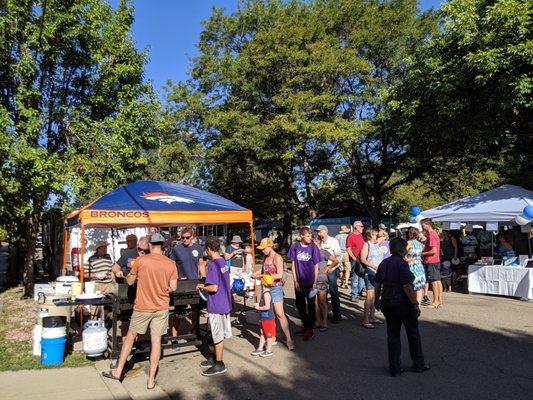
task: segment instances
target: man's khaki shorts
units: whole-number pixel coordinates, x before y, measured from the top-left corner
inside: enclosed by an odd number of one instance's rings
[[[351,269],[351,265],[349,256],[347,252],[343,250],[342,255],[342,260],[339,264],[339,271],[346,271],[344,270],[350,271]]]
[[[162,310],[164,311],[148,312],[133,311],[130,324],[129,329],[134,332],[141,335],[146,333],[149,326],[151,335],[162,336],[167,333],[169,323],[168,310]]]

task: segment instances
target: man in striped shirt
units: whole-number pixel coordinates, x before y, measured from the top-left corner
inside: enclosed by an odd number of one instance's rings
[[[109,284],[116,279],[115,278],[112,268],[113,264],[111,257],[107,252],[107,244],[104,240],[97,243],[95,254],[88,259],[88,265],[84,266],[84,279],[87,281],[92,281],[96,283],[95,290],[103,293],[107,293],[109,289]],[[93,319],[97,317],[103,313],[103,307],[99,306],[91,306],[91,315]]]

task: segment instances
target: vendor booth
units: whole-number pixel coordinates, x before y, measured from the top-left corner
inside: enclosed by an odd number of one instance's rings
[[[523,211],[526,206],[533,205],[533,191],[512,185],[504,185],[497,188],[471,196],[422,212],[423,218],[430,218],[434,221],[443,223],[443,229],[460,229],[462,222],[471,227],[475,224],[483,226],[487,231],[496,232],[503,226],[516,226],[518,221],[523,221]],[[527,237],[527,254],[520,255],[512,265],[506,265],[505,261],[496,264],[493,257],[478,262],[468,267],[468,292],[511,296],[529,299],[533,299],[533,269],[526,267],[532,264],[528,260],[531,256],[531,222],[521,225],[521,230]]]
[[[124,185],[110,192],[91,203],[70,214],[66,220],[65,238],[74,227],[80,227],[80,265],[84,266],[86,239],[85,234],[87,228],[167,227],[189,225],[246,223],[250,226],[252,245],[253,249],[253,225],[252,212],[225,198],[196,188],[174,183],[154,181],[140,181]],[[64,240],[64,247],[63,268],[65,269],[67,261],[67,240]],[[83,268],[80,268],[80,281],[83,281]]]
[[[154,181],[139,181],[121,186],[74,212],[66,218],[63,248],[63,276],[70,272],[79,274],[79,281],[83,286],[84,278],[84,266],[87,262],[87,245],[96,239],[106,241],[101,231],[117,229],[140,230],[146,233],[149,228],[168,228],[188,225],[195,227],[198,233],[203,226],[210,225],[242,224],[249,229],[253,256],[254,241],[252,212],[225,198],[196,188],[174,183]],[[88,300],[83,297],[87,293],[54,301],[57,307],[90,306],[101,306],[107,308],[106,325],[111,331],[109,335],[109,353],[112,361],[117,359],[120,348],[120,338],[118,334],[118,325],[121,318],[131,313],[132,305],[127,294],[127,288],[118,287],[116,292],[103,294],[98,299]],[[198,345],[201,341],[199,325],[200,296],[195,286],[200,280],[189,280],[179,280],[177,291],[172,294],[169,315],[181,316],[185,310],[194,311],[191,315],[195,315],[194,327],[191,334],[164,338],[163,345],[174,348],[184,345]],[[76,263],[72,256],[67,270],[67,258],[75,248],[77,257]],[[77,278],[72,275],[65,278]],[[79,268],[73,269],[75,263]],[[73,238],[77,239],[75,244]]]

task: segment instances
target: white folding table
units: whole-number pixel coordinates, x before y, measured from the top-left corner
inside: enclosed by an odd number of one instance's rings
[[[483,265],[476,264],[468,266],[468,292],[475,293],[490,294],[523,298],[533,300],[533,268],[514,267],[490,265]]]

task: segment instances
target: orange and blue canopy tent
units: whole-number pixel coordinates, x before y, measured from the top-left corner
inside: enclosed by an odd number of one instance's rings
[[[188,186],[175,183],[155,181],[138,181],[123,185],[68,215],[65,222],[63,269],[66,270],[66,261],[68,236],[68,230],[75,227],[79,227],[81,231],[80,274],[80,280],[83,281],[83,258],[85,246],[85,228],[106,228],[151,227],[168,227],[185,225],[249,223],[251,232],[252,249],[254,249],[253,219],[252,212],[225,198],[215,194]]]

